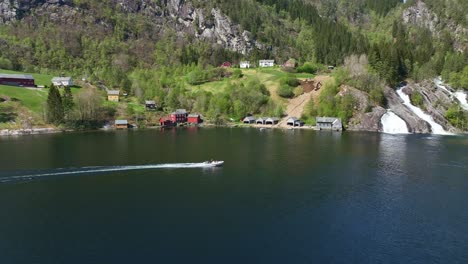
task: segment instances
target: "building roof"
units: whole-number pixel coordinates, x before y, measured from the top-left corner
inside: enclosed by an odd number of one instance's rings
[[[201,116],[198,114],[189,114],[188,117],[196,117],[197,118]]]
[[[52,80],[52,82],[69,82],[73,79],[70,77],[53,77]]]
[[[255,121],[256,119],[256,118],[252,116],[248,116],[244,118],[243,121]]]
[[[127,125],[128,123],[128,121],[126,120],[115,120],[115,125]]]
[[[261,60],[258,62],[263,63],[261,62],[268,63],[274,63],[274,60]]]
[[[23,79],[30,79],[34,80],[33,76],[32,75],[24,74],[8,74],[0,73],[0,78],[6,78]]]
[[[118,90],[108,90],[107,93],[109,95],[120,95],[120,91]]]
[[[156,102],[153,100],[147,100],[146,99],[145,104],[148,105],[154,104],[155,106]]]
[[[269,117],[271,118],[267,118],[266,121],[278,121],[281,119],[274,117]]]
[[[295,117],[291,117],[287,119],[287,122],[293,121],[294,122],[299,121],[299,119]]]
[[[171,113],[173,114],[187,114],[187,113],[186,109],[175,109],[177,110]]]
[[[340,119],[339,118],[331,117],[316,117],[316,122],[319,123],[335,123],[336,121],[340,121]]]

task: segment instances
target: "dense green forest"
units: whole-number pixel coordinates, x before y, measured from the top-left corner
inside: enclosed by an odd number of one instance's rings
[[[394,86],[408,77],[418,81],[440,75],[454,87],[468,89],[468,56],[466,45],[458,50],[454,48],[454,34],[446,26],[435,33],[426,28],[402,22],[401,15],[404,8],[413,5],[416,1],[409,1],[405,4],[398,0],[360,0],[356,1],[334,0],[231,0],[188,1],[196,8],[204,9],[206,26],[213,24],[212,8],[218,8],[243,30],[249,31],[253,39],[263,45],[254,47],[250,53],[244,54],[232,51],[220,45],[207,42],[193,34],[199,29],[197,24],[181,34],[175,26],[178,20],[167,15],[168,1],[152,1],[148,6],[154,5],[160,9],[149,11],[140,6],[130,9],[111,0],[75,0],[70,4],[58,5],[53,9],[34,9],[20,14],[19,20],[0,26],[0,68],[32,72],[69,74],[124,91],[136,96],[142,102],[146,99],[154,99],[164,107],[170,109],[186,107],[209,113],[213,116],[228,115],[241,116],[247,112],[270,112],[279,111],[277,106],[265,99],[250,104],[248,108],[240,111],[239,102],[248,101],[245,97],[260,98],[266,95],[258,83],[232,83],[236,87],[229,90],[234,95],[192,94],[187,93],[186,83],[196,84],[226,76],[215,67],[226,61],[238,62],[243,59],[254,61],[270,57],[280,63],[294,57],[300,65],[306,63],[341,66],[349,55],[367,54],[371,74],[375,80]],[[466,0],[426,0],[427,5],[442,19],[466,26],[466,15],[461,12],[466,5]],[[258,87],[250,90],[251,96],[244,95],[243,87]],[[285,97],[292,95],[286,86],[284,92]],[[375,92],[377,98],[381,92]]]

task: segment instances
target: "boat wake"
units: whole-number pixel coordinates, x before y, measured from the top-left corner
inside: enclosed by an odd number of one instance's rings
[[[180,169],[203,168],[213,168],[214,166],[209,163],[204,162],[202,163],[177,163],[157,164],[145,165],[123,166],[112,166],[72,168],[65,169],[65,168],[56,169],[50,172],[39,172],[35,174],[19,175],[10,175],[4,177],[0,176],[0,183],[18,182],[36,180],[40,178],[49,177],[62,176],[66,175],[89,174],[103,173],[110,172],[129,171],[140,170],[163,169]]]

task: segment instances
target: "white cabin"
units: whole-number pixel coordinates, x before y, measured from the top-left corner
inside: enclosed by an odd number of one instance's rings
[[[52,80],[52,84],[53,82],[54,86],[72,86],[74,85],[73,81],[71,77],[53,77]]]
[[[274,60],[260,60],[259,63],[259,67],[273,67],[274,65]]]
[[[240,68],[245,68],[243,69],[247,68],[250,68],[250,62],[248,61],[241,61],[240,64]]]

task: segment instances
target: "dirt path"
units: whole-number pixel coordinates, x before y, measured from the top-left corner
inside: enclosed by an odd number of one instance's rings
[[[288,100],[286,112],[286,116],[278,123],[278,126],[283,127],[287,127],[286,123],[288,118],[293,117],[299,118],[301,117],[305,107],[310,100],[311,99],[316,100],[320,93],[322,89],[316,91],[312,91],[301,95],[295,98]],[[331,77],[324,75],[319,75],[314,78],[314,82],[320,82],[323,84]]]

